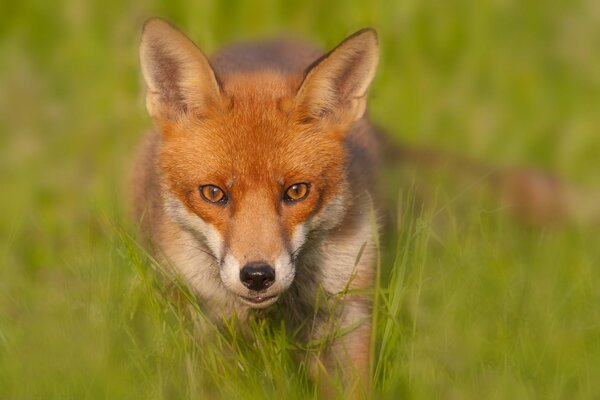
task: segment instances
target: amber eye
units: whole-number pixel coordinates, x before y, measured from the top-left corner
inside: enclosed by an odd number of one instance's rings
[[[297,183],[288,187],[284,193],[283,200],[287,202],[295,202],[303,200],[308,196],[310,187],[308,183]]]
[[[210,203],[226,203],[228,199],[223,190],[218,187],[214,185],[202,185],[199,189],[201,195],[204,200]]]

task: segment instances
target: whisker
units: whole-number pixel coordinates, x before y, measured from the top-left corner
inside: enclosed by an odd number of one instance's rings
[[[181,245],[185,246],[192,249],[197,250],[210,257],[218,263],[221,264],[221,260],[215,256],[212,252],[209,251],[204,248],[197,245],[186,243],[181,243]]]

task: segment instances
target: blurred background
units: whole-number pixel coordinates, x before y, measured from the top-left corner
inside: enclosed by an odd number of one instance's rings
[[[136,144],[151,125],[144,108],[144,96],[137,51],[142,23],[151,16],[163,16],[177,25],[208,54],[233,41],[289,34],[314,41],[327,49],[363,26],[375,27],[380,35],[381,63],[370,96],[369,110],[372,118],[403,143],[434,148],[496,165],[529,165],[551,170],[569,183],[600,187],[600,2],[593,0],[455,0],[291,1],[257,0],[207,1],[30,0],[0,3],[0,398],[178,398],[195,396],[185,378],[191,369],[185,352],[169,351],[163,324],[143,316],[151,308],[120,233],[131,231],[126,208],[127,172]],[[490,398],[563,397],[598,398],[600,386],[594,379],[600,374],[600,262],[596,229],[532,230],[508,222],[482,221],[480,216],[453,229],[431,249],[424,244],[410,259],[400,288],[404,294],[395,310],[397,341],[383,350],[377,388],[384,394],[428,398]],[[279,385],[269,381],[247,395],[263,395]],[[389,272],[394,267],[394,246],[390,246],[384,267]]]

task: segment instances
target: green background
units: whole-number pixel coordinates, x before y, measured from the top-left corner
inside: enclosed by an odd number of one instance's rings
[[[315,391],[283,330],[256,323],[254,339],[244,340],[217,332],[198,338],[156,286],[149,261],[128,236],[134,231],[127,216],[127,173],[136,144],[151,125],[145,112],[137,52],[141,26],[146,18],[159,15],[172,21],[209,53],[230,42],[290,33],[329,48],[354,31],[369,25],[379,30],[382,61],[370,94],[370,115],[401,142],[430,146],[497,165],[535,165],[554,171],[565,180],[584,186],[600,186],[600,3],[594,0],[568,1],[466,0],[444,1],[163,1],[38,1],[1,2],[0,13],[0,399],[139,398],[148,399],[207,398],[313,397]],[[600,394],[600,250],[596,226],[531,229],[465,195],[470,212],[452,210],[452,194],[440,194],[430,213],[412,213],[410,188],[391,181],[385,184],[405,201],[399,234],[384,241],[374,385],[379,396],[393,398],[599,398]],[[441,226],[436,219],[441,209],[447,214]]]

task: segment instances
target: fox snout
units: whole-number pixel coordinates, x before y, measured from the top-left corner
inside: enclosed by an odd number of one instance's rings
[[[274,303],[282,292],[287,290],[293,281],[295,274],[295,267],[290,253],[284,249],[274,260],[268,257],[236,257],[234,251],[228,249],[220,269],[220,277],[224,286],[246,304],[254,308],[262,308]]]

